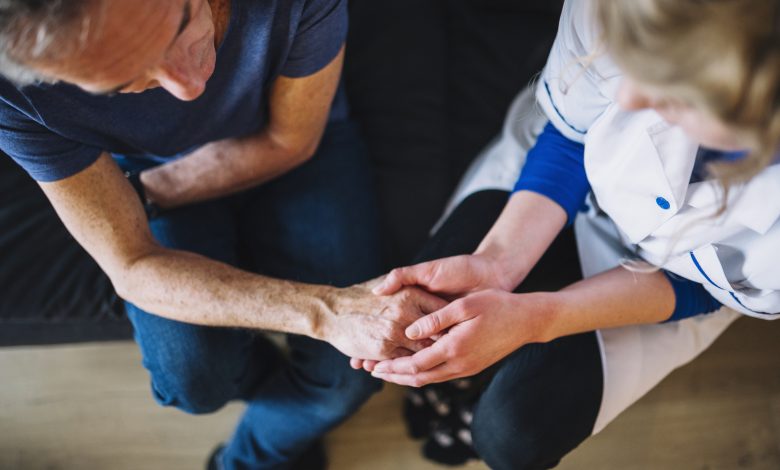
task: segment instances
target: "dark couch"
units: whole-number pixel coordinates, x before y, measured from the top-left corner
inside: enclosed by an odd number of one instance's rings
[[[384,239],[384,254],[388,268],[408,262],[423,243],[463,172],[477,152],[497,133],[512,97],[541,69],[555,33],[562,0],[394,0],[386,3],[373,0],[352,0],[350,33],[345,78],[355,119],[360,123],[368,143],[379,192]],[[108,279],[84,251],[70,237],[34,182],[6,156],[0,156],[0,346],[124,339],[133,333]]]

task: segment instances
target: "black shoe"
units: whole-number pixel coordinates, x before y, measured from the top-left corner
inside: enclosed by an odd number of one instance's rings
[[[323,441],[319,439],[303,453],[292,465],[291,470],[327,470],[327,458]],[[208,460],[207,470],[223,470],[223,466],[221,458],[225,448],[225,444],[220,444],[211,454]]]

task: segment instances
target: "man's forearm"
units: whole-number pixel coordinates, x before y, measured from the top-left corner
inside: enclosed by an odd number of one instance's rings
[[[335,294],[336,288],[304,284],[270,278],[246,272],[192,253],[170,250],[161,248],[140,258],[112,277],[120,295],[144,310],[172,319],[189,323],[214,326],[239,327],[280,331],[322,338],[322,321],[330,312],[328,301]]]
[[[505,283],[502,287],[508,290],[514,289],[528,274],[566,224],[566,213],[560,206],[547,197],[528,191],[521,191],[513,194],[502,213],[475,253],[490,258],[496,265],[501,277]]]
[[[675,309],[675,294],[670,282],[661,271],[649,273],[633,272],[620,267],[613,269],[576,283],[556,293],[544,294],[550,301],[551,308],[544,313],[548,318],[541,323],[543,327],[539,334],[538,341],[549,341],[558,337],[600,329],[630,325],[658,323],[667,320]]]
[[[262,131],[254,135],[215,142],[205,146],[178,160],[141,173],[141,179],[148,197],[162,208],[171,208],[215,198],[241,191],[263,183],[283,174],[302,163],[314,154],[327,124],[331,105],[339,82],[343,58],[343,47],[338,55],[321,70],[309,76],[300,78],[277,77],[270,89],[267,103],[269,111],[268,121]]]
[[[314,153],[314,146],[296,147],[287,146],[282,141],[276,140],[267,130],[256,135],[235,139],[229,139],[206,145],[192,154],[175,161],[146,171],[141,174],[141,179],[148,197],[162,208],[172,208],[229,195],[258,185],[280,176],[307,160]]]
[[[411,340],[404,333],[406,327],[424,315],[438,310],[447,305],[445,301],[419,289],[406,289],[393,296],[379,297],[370,293],[371,282],[344,288],[306,284],[254,275],[191,253],[156,248],[125,268],[111,274],[120,295],[147,311],[171,319],[201,325],[259,329],[297,334],[328,342],[346,355],[378,360],[396,357],[425,347],[425,341]]]

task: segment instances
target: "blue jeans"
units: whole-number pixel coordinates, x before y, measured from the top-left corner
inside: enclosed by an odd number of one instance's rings
[[[222,457],[227,469],[283,469],[326,432],[357,410],[382,385],[365,373],[350,369],[347,358],[325,342],[288,334],[289,357],[284,357],[259,333],[244,330],[197,326],[162,318],[127,303],[127,311],[151,379],[153,395],[160,404],[195,414],[214,412],[233,399],[246,400],[248,407]],[[190,251],[264,275],[304,282],[348,286],[381,274],[374,190],[364,148],[358,134],[351,122],[330,123],[317,153],[309,162],[272,182],[234,196],[184,207],[163,214],[149,223],[155,237],[163,246]],[[128,170],[144,164],[136,160],[120,159],[119,164]]]

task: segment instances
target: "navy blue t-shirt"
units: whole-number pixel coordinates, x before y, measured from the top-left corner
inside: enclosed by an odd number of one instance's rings
[[[217,54],[216,68],[202,96],[191,102],[180,101],[161,88],[153,89],[139,94],[93,95],[69,84],[36,85],[19,88],[0,78],[0,147],[38,181],[47,182],[63,179],[89,167],[104,150],[115,155],[151,159],[162,163],[178,158],[209,142],[256,133],[264,127],[268,114],[267,103],[269,87],[278,75],[295,78],[313,74],[332,61],[345,41],[347,26],[346,0],[232,0],[230,24]],[[338,92],[330,117],[331,121],[346,118],[347,110],[343,92]]]

